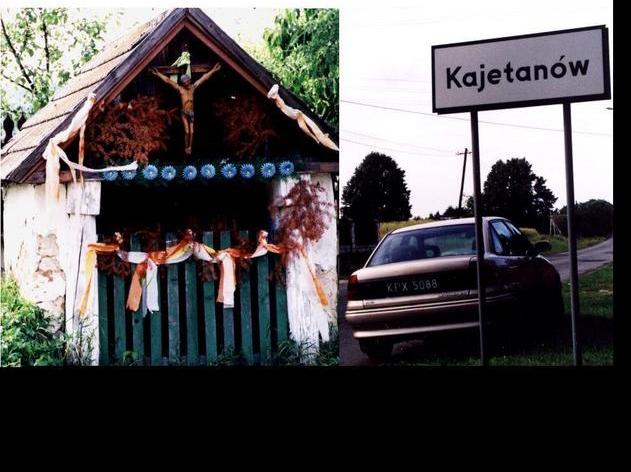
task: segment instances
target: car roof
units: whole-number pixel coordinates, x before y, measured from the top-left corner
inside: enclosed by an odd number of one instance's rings
[[[475,217],[469,217],[465,218],[452,219],[436,221],[403,227],[392,231],[391,234],[396,234],[419,229],[431,228],[449,226],[457,225],[462,224],[475,224]],[[492,216],[482,217],[483,222],[485,223],[491,220],[499,219],[506,220],[506,218]]]

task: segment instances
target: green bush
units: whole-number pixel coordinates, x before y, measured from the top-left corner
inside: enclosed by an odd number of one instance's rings
[[[539,232],[535,228],[521,227],[523,228],[519,228],[522,233],[523,234],[529,238],[539,238],[540,236]]]
[[[599,200],[593,199],[586,202],[576,204],[574,226],[577,236],[585,238],[597,236],[606,237],[612,234],[613,230],[613,214],[614,208],[612,204],[604,200]],[[553,219],[562,232],[567,236],[567,228],[566,207],[563,207]]]
[[[0,283],[0,365],[13,367],[26,366],[56,366],[64,364],[66,340],[64,336],[56,337],[49,330],[49,323],[44,311],[22,297],[15,281],[3,278]]]

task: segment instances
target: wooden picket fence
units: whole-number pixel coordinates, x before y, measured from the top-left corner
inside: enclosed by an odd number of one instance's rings
[[[225,362],[243,362],[249,365],[270,364],[280,343],[288,339],[288,318],[285,286],[270,275],[278,261],[279,255],[269,254],[252,260],[249,269],[237,268],[239,277],[234,308],[226,308],[216,300],[219,281],[202,282],[197,275],[197,262],[192,258],[180,264],[158,266],[160,312],[146,313],[128,311],[125,306],[131,277],[125,278],[98,272],[100,364],[169,365],[210,365]],[[203,232],[203,242],[212,247],[223,249],[231,246],[230,231]],[[134,236],[130,239],[131,250],[140,250],[139,240]],[[239,236],[247,239],[248,231],[240,231]],[[166,234],[166,240],[172,240],[174,235]]]

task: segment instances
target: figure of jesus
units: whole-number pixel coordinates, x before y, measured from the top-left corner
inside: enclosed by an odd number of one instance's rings
[[[185,152],[188,156],[192,153],[192,149],[194,126],[194,93],[197,88],[214,74],[222,68],[218,62],[214,67],[204,74],[195,82],[191,84],[191,77],[187,74],[182,75],[180,79],[180,84],[178,84],[165,75],[161,73],[155,68],[151,68],[150,72],[175,89],[179,92],[181,100],[181,119],[183,124],[185,135]]]

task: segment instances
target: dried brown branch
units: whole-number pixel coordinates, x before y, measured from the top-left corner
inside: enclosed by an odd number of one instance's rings
[[[46,22],[43,15],[41,15],[42,27],[43,34],[44,38],[44,47],[46,59],[46,70],[49,74],[50,72],[50,53],[48,39],[49,39],[49,35],[47,27]]]
[[[215,112],[225,125],[224,141],[234,152],[239,159],[251,159],[259,152],[267,141],[281,139],[274,129],[265,107],[255,98],[248,96],[237,97],[237,101],[227,97],[216,101],[213,105]]]
[[[277,276],[281,276],[282,266],[286,266],[289,256],[294,255],[300,251],[303,245],[319,241],[329,226],[330,220],[333,216],[333,204],[326,201],[324,195],[325,189],[318,183],[300,180],[285,196],[276,201],[270,209],[273,214],[283,208],[279,221],[278,244],[284,249],[281,259],[281,265],[275,271]]]
[[[31,90],[29,88],[13,79],[7,76],[3,73],[0,73],[0,76],[6,80],[22,88],[27,91],[31,92]]]

